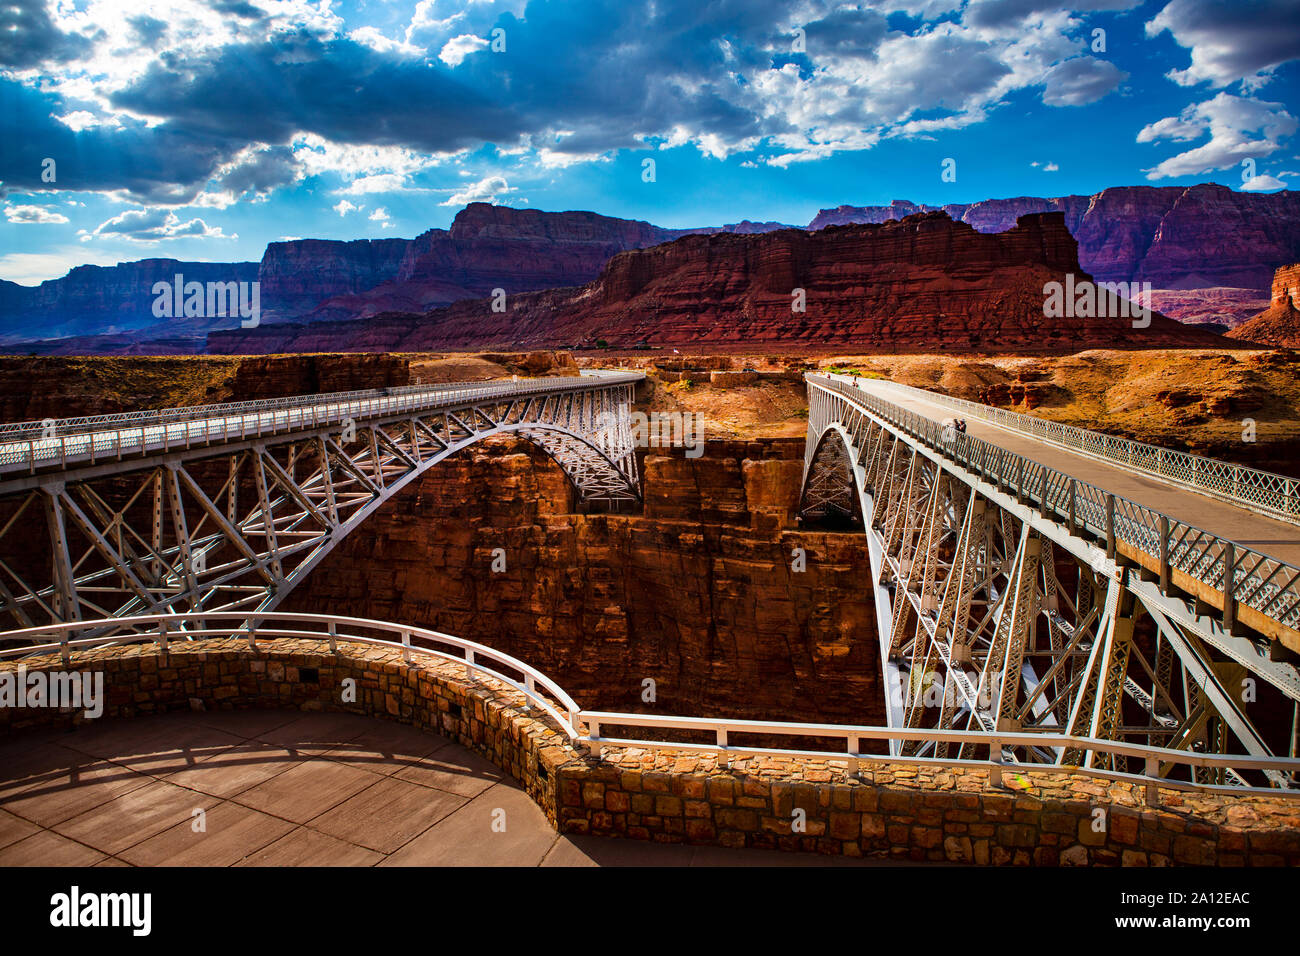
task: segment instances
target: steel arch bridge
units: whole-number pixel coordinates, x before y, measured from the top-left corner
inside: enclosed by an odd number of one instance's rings
[[[629,409],[640,373],[599,372],[567,377],[353,392],[0,426],[0,613],[9,629],[162,612],[272,610],[346,535],[423,473],[466,446],[495,435],[514,434],[533,442],[561,467],[583,501],[614,509],[641,499]]]
[[[1300,569],[1274,556],[1199,529],[1183,519],[1114,493],[1116,485],[1156,488],[1155,502],[1187,504],[1187,491],[1160,492],[1155,479],[1193,487],[1188,475],[1235,475],[1196,497],[1242,526],[1264,522],[1281,537],[1259,539],[1289,553],[1300,547],[1295,481],[1199,458],[1170,478],[1123,443],[1106,435],[1107,453],[1065,452],[1066,438],[1011,436],[1044,431],[1042,421],[906,387],[837,375],[808,374],[809,423],[800,513],[811,519],[832,516],[859,524],[867,535],[889,726],[1012,734],[1067,735],[1205,753],[1295,757],[1299,715]],[[975,747],[969,744],[901,739],[890,743],[892,754],[957,759],[983,757],[1030,764],[1077,765],[1124,773],[1126,757],[1060,746]],[[1251,786],[1265,779],[1222,767],[1194,770],[1196,782]],[[1296,787],[1291,776],[1267,770],[1265,786]],[[955,411],[981,423],[966,432],[944,416]],[[1165,776],[1173,765],[1157,763],[1147,775]]]

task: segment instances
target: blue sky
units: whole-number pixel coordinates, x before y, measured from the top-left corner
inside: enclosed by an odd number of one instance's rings
[[[1057,196],[1131,184],[1174,186],[1210,181],[1258,192],[1300,184],[1300,4],[1293,0],[1083,0],[1067,11],[1038,0],[904,0],[867,4],[749,0],[423,0],[419,2],[256,0],[7,0],[0,10],[0,277],[29,284],[64,274],[73,265],[161,257],[215,261],[258,260],[267,242],[287,238],[408,238],[431,227],[446,227],[465,202],[479,200],[550,210],[585,209],[679,228],[753,219],[806,224],[820,208],[907,199],[934,204],[1021,195]],[[955,182],[941,178],[945,159],[955,160]],[[653,183],[642,177],[646,159],[655,163]]]

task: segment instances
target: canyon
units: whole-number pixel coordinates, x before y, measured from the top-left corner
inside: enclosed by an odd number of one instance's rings
[[[29,287],[0,279],[0,343],[13,343],[31,339],[36,328],[44,338],[82,335],[91,332],[107,336],[110,343],[156,337],[165,328],[165,337],[175,341],[180,351],[193,351],[184,345],[201,341],[204,334],[219,322],[168,319],[164,323],[152,314],[155,282],[172,282],[179,272],[188,281],[248,282],[258,280],[259,263],[246,262],[228,263],[187,262],[163,258],[120,263],[115,266],[82,265],[71,270],[66,276]],[[237,319],[223,321],[237,326]]]
[[[510,295],[579,286],[596,280],[615,255],[688,237],[755,236],[798,228],[780,223],[744,221],[730,225],[672,229],[585,212],[547,212],[471,203],[457,214],[449,229],[431,229],[412,239],[337,240],[298,239],[269,243],[260,263],[193,263],[154,259],[108,267],[83,266],[34,288],[0,280],[0,350],[37,354],[186,354],[204,351],[207,332],[232,329],[233,321],[212,319],[158,322],[148,308],[151,283],[179,270],[200,281],[214,279],[262,282],[263,323],[326,324],[398,314],[420,314],[452,303],[489,296],[498,287]],[[1014,229],[1020,216],[1057,211],[1078,244],[1079,267],[1100,281],[1144,281],[1156,288],[1156,309],[1173,319],[1223,332],[1265,309],[1272,271],[1300,259],[1300,193],[1252,194],[1208,183],[1187,187],[1110,187],[1090,196],[1020,197],[931,206],[900,199],[882,206],[841,206],[820,211],[801,232],[817,232],[836,225],[880,224],[938,211],[982,234],[997,234]],[[480,339],[460,344],[472,349]]]
[[[982,232],[999,232],[1011,227],[1022,214],[1060,211],[1071,234],[1078,240],[1081,267],[1100,281],[1147,281],[1157,288],[1171,290],[1219,287],[1266,290],[1275,268],[1300,258],[1300,192],[1285,191],[1269,194],[1238,192],[1217,184],[1206,183],[1188,187],[1114,186],[1089,196],[1075,195],[1054,198],[1020,197],[932,207],[899,200],[887,206],[845,206],[821,211],[807,226],[811,231],[833,225],[882,222],[921,212],[940,210]]]
[[[472,638],[525,659],[556,679],[586,707],[734,717],[876,723],[883,720],[872,601],[864,583],[868,557],[861,533],[803,527],[796,517],[807,403],[799,376],[805,367],[855,369],[1063,420],[1090,419],[1101,428],[1169,444],[1203,434],[1206,448],[1238,461],[1296,460],[1300,359],[1286,352],[1195,353],[1108,351],[1075,355],[965,360],[943,356],[843,355],[816,363],[770,355],[636,357],[650,377],[637,394],[638,411],[692,410],[705,421],[705,454],[693,460],[677,449],[643,449],[644,507],[625,514],[590,513],[578,506],[562,472],[532,445],[509,437],[489,440],[443,462],[382,508],[360,532],[347,537],[286,600],[284,610],[325,611],[413,623]],[[299,394],[305,392],[535,374],[574,374],[586,359],[543,351],[470,355],[441,353],[101,359],[15,358],[0,360],[0,401],[7,419]],[[1244,412],[1260,417],[1259,441],[1250,445],[1229,437]],[[492,571],[497,547],[506,555],[505,571]],[[37,374],[45,384],[36,396],[27,385]],[[798,571],[792,558],[801,547],[807,568]]]
[[[1300,348],[1300,311],[1297,306],[1300,295],[1300,262],[1279,268],[1276,272],[1272,284],[1272,293],[1268,308],[1239,326],[1230,333],[1231,337],[1252,343],[1278,348]]]
[[[614,256],[594,281],[580,287],[509,296],[502,312],[494,300],[465,300],[423,313],[384,313],[364,321],[268,326],[211,333],[207,351],[220,354],[332,351],[377,351],[574,346],[715,346],[737,348],[767,345],[821,352],[850,345],[886,352],[924,351],[1057,353],[1096,347],[1223,347],[1223,339],[1155,314],[1149,326],[1138,328],[1126,317],[1044,318],[1044,285],[1071,274],[1083,280],[1075,242],[1060,212],[1024,215],[1006,232],[985,234],[938,211],[872,225],[833,226],[814,232],[783,230],[755,235],[727,234],[695,235]],[[1120,314],[1113,301],[1107,315]]]

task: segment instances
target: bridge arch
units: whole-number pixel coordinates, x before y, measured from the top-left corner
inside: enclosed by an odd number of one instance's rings
[[[810,519],[838,518],[861,522],[865,526],[869,516],[864,512],[865,501],[861,493],[856,463],[860,460],[860,453],[854,444],[852,436],[838,420],[824,426],[811,444],[805,458],[805,467],[798,501],[799,514]]]
[[[1064,732],[1124,743],[1167,741],[1173,749],[1225,753],[1237,747],[1258,758],[1287,752],[1300,691],[1300,672],[1284,653],[1260,655],[1256,646],[1262,638],[1290,647],[1300,622],[1300,569],[1049,466],[998,443],[996,430],[984,438],[943,428],[943,409],[959,404],[962,414],[1035,435],[1034,425],[1004,420],[1007,413],[899,386],[810,373],[808,443],[800,505],[803,514],[843,512],[855,494],[868,540],[889,726],[917,730],[972,730],[1018,738],[1001,749],[1008,761],[1070,765],[1084,758],[1078,748],[1035,745],[1032,735]],[[893,744],[898,754],[948,756],[948,745],[924,736]],[[1215,778],[1238,786],[1253,775],[1246,761]],[[1243,707],[1238,687],[1248,673],[1261,704]],[[1295,788],[1300,782],[1266,770],[1271,785]],[[1116,755],[1100,769],[1121,772],[1127,759]],[[1067,436],[1090,447],[1092,434]],[[1223,608],[1222,620],[1205,608]]]
[[[554,460],[583,500],[618,510],[641,500],[630,414],[633,387],[643,376],[638,373],[461,386],[418,387],[114,416],[43,425],[0,426],[0,616],[13,628],[159,612],[271,610],[341,541],[407,486],[448,457],[486,438],[517,434]]]

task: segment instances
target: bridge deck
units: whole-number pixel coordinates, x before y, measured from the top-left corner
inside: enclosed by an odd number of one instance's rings
[[[1261,515],[1228,502],[1140,475],[1127,469],[1067,450],[991,423],[967,417],[967,433],[1084,481],[1267,555],[1300,566],[1300,531],[1293,525]],[[955,417],[962,417],[960,413],[902,390],[891,388],[888,383],[864,379],[858,383],[859,389],[938,422]]]

